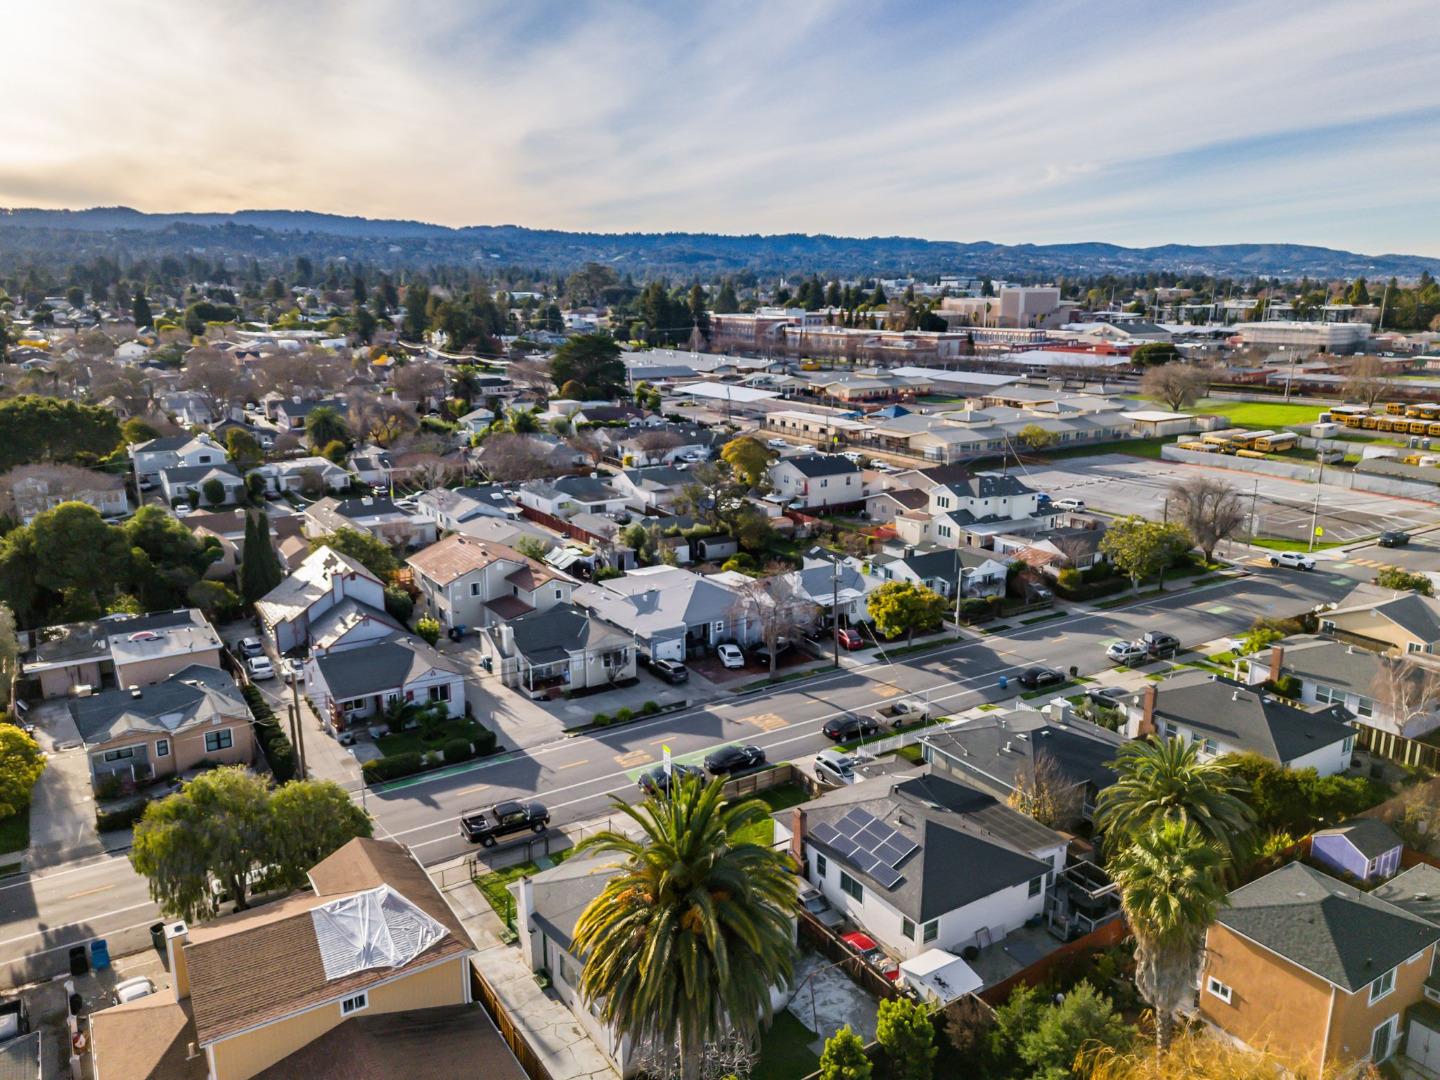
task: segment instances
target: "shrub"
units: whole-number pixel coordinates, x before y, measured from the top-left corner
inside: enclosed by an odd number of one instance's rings
[[[472,748],[470,742],[465,739],[452,739],[445,743],[443,749],[443,756],[445,763],[450,764],[462,762],[469,759],[472,755]]]
[[[660,706],[654,701],[646,701],[643,705],[641,709],[642,714],[647,716],[657,714],[660,710]]]
[[[738,553],[725,561],[722,565],[722,571],[733,571],[747,573],[755,569],[755,559],[747,553]]]
[[[284,783],[296,777],[296,764],[293,746],[260,691],[252,685],[247,685],[241,690],[255,719],[254,731],[263,753],[277,782]]]
[[[1080,587],[1083,581],[1081,573],[1078,569],[1071,567],[1061,570],[1057,576],[1057,585],[1063,590],[1072,591]]]
[[[440,637],[441,626],[438,620],[428,616],[418,619],[415,628],[420,637],[433,647]]]
[[[403,777],[421,771],[424,767],[424,755],[418,752],[406,752],[368,761],[362,765],[362,773],[367,783],[373,783]]]
[[[118,775],[110,774],[100,780],[94,785],[96,798],[100,800],[109,800],[117,798],[122,792],[122,784]]]
[[[475,756],[486,756],[496,751],[498,739],[495,732],[480,726],[472,740]]]
[[[407,624],[413,612],[414,604],[413,598],[402,588],[393,585],[385,588],[384,593],[384,603],[386,611],[403,624]]]
[[[604,727],[609,725],[612,721],[610,716],[603,712],[596,712],[592,718],[592,723],[596,726]]]
[[[614,718],[616,723],[624,723],[630,721],[634,716],[634,711],[626,707],[622,707],[616,711]]]
[[[1275,680],[1266,683],[1267,690],[1278,696],[1293,700],[1299,700],[1302,692],[1302,683],[1300,679],[1293,675],[1286,674]]]

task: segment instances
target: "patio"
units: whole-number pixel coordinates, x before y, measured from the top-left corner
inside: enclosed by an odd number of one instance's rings
[[[981,948],[977,957],[973,959],[966,957],[966,961],[988,988],[1001,982],[1035,963],[1050,953],[1060,948],[1062,944],[1042,926],[1021,928],[1010,933],[1003,939]]]
[[[818,1037],[812,1049],[818,1055],[828,1034],[847,1024],[867,1043],[876,1037],[879,1001],[848,976],[843,968],[812,949],[802,949],[795,967],[795,989],[786,1009],[808,1029],[826,1034]]]

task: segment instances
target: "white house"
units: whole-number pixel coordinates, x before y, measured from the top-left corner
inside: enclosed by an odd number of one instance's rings
[[[769,478],[776,497],[806,510],[812,510],[863,503],[867,496],[860,467],[841,455],[810,453],[781,458],[769,467]]]
[[[297,569],[255,604],[263,635],[280,654],[287,654],[311,645],[312,629],[331,609],[348,602],[370,616],[370,627],[350,627],[350,642],[385,636],[401,627],[384,610],[384,586],[378,577],[356,560],[323,546],[306,557]],[[342,640],[327,640],[328,645],[344,644]]]
[[[228,463],[222,462],[214,465],[181,466],[163,469],[160,474],[161,489],[166,500],[173,504],[176,500],[188,502],[194,505],[213,505],[205,492],[206,485],[212,480],[217,481],[225,493],[220,504],[233,504],[241,500],[245,490],[245,481],[236,468]]]
[[[229,461],[229,453],[207,434],[168,436],[130,445],[128,451],[137,478],[142,481],[157,480],[164,469],[218,465]]]
[[[465,676],[458,666],[419,640],[397,636],[369,643],[363,646],[313,657],[305,663],[306,693],[323,722],[340,732],[367,718],[383,714],[386,708],[398,700],[417,705],[445,703],[449,717],[463,716],[465,709]]]
[[[258,474],[264,478],[266,490],[274,493],[297,492],[304,491],[311,478],[323,488],[333,492],[343,491],[350,486],[352,479],[350,472],[321,456],[307,456],[285,461],[266,463],[252,470],[252,474]]]
[[[617,513],[626,507],[626,496],[608,483],[592,473],[588,476],[573,475],[544,480],[529,481],[519,488],[516,498],[521,505],[551,516],[564,519],[581,512],[600,514]]]
[[[439,488],[424,491],[415,496],[417,512],[421,515],[433,519],[441,530],[457,531],[466,523],[477,518],[486,517],[515,521],[521,517],[520,508],[514,501],[510,492],[498,484],[453,489]]]
[[[958,592],[961,597],[995,596],[1004,594],[1009,566],[992,552],[977,548],[961,547],[922,550],[906,545],[897,550],[892,546],[869,558],[870,573],[883,581],[906,581],[925,586],[945,597],[955,598]]]

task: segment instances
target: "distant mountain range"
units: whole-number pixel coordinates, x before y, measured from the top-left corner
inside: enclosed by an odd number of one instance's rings
[[[380,267],[477,264],[564,272],[592,260],[641,277],[657,274],[707,277],[746,270],[762,275],[819,272],[852,276],[954,273],[1035,279],[1056,275],[1142,274],[1163,271],[1239,277],[1415,278],[1424,270],[1440,275],[1440,260],[1401,254],[1366,255],[1320,247],[1288,244],[1168,245],[1138,249],[1103,243],[1001,245],[988,242],[963,243],[903,237],[853,238],[806,234],[594,233],[533,229],[511,225],[454,228],[415,221],[373,219],[289,210],[148,214],[122,206],[82,210],[0,209],[0,265],[35,260],[64,264],[100,254],[138,256],[201,254],[263,259],[296,257],[360,259]]]

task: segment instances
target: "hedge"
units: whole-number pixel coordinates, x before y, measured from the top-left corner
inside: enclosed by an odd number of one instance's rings
[[[252,685],[246,685],[242,692],[255,719],[254,732],[277,783],[284,783],[294,779],[297,774],[294,749],[273,711],[266,702],[259,690]]]
[[[98,831],[102,832],[130,828],[142,818],[150,802],[143,800],[137,803],[118,810],[108,812],[100,811],[96,813],[96,826]]]
[[[383,781],[411,775],[425,768],[425,755],[411,751],[370,760],[363,763],[362,774],[367,781]]]
[[[498,741],[495,732],[482,727],[472,740],[456,739],[447,741],[440,751],[409,751],[370,760],[361,765],[362,776],[366,783],[382,782],[415,774],[445,764],[456,764],[478,756],[485,756],[494,752]]]
[[[445,743],[443,749],[443,756],[446,763],[451,764],[467,761],[472,755],[472,748],[470,742],[465,739],[454,739]]]

